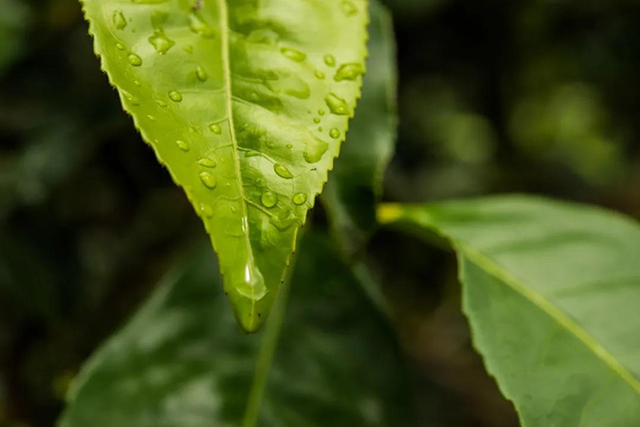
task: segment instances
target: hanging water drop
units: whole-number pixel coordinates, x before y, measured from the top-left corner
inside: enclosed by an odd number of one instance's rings
[[[210,189],[214,189],[216,187],[217,183],[215,176],[208,172],[202,172],[198,175],[201,181],[205,186],[206,187]]]
[[[277,198],[276,194],[270,191],[266,191],[262,193],[261,198],[261,202],[265,207],[270,208],[274,207],[277,203]]]
[[[278,163],[277,162],[274,166],[274,170],[278,176],[279,176],[286,179],[292,179],[293,175],[287,167]]]
[[[171,100],[175,102],[180,102],[183,100],[183,96],[182,95],[179,91],[175,90],[171,91],[170,91],[168,95]]]

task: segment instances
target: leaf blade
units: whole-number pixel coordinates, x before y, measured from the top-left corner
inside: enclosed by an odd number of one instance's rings
[[[463,306],[474,332],[474,343],[484,356],[487,368],[497,379],[505,395],[513,401],[525,426],[557,425],[562,426],[580,425],[595,426],[634,425],[640,422],[640,367],[637,356],[640,343],[635,332],[640,324],[640,317],[633,308],[640,304],[640,267],[632,260],[640,254],[640,227],[632,221],[602,210],[526,197],[495,197],[477,201],[444,203],[403,208],[388,206],[381,208],[381,218],[423,233],[431,230],[451,240],[459,256],[464,295]],[[626,285],[610,287],[606,285],[626,278]]]
[[[226,288],[240,323],[249,332],[257,330],[267,317],[295,247],[296,234],[327,179],[360,93],[361,81],[360,68],[343,80],[336,77],[349,64],[360,64],[364,61],[367,15],[366,1],[292,2],[278,0],[265,4],[237,1],[137,0],[129,4],[113,1],[82,0],[97,52],[113,86],[117,87],[124,107],[177,184],[181,185],[205,225],[219,258]],[[321,130],[313,120],[320,110],[324,111]],[[346,2],[354,7],[346,11],[340,6]]]

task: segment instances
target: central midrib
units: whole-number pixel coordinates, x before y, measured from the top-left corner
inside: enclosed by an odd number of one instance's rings
[[[221,41],[221,51],[225,89],[225,106],[229,124],[229,130],[232,144],[234,164],[238,181],[242,217],[246,220],[246,230],[243,226],[243,232],[250,262],[253,261],[252,251],[249,236],[249,226],[247,206],[244,191],[237,144],[232,106],[232,92],[229,47],[229,32],[228,13],[226,0],[218,0],[220,13]],[[252,327],[254,322],[255,300],[253,287],[251,287],[252,298],[250,320]]]

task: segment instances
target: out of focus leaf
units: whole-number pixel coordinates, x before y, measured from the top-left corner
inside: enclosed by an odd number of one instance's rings
[[[363,81],[363,97],[359,104],[357,114],[350,126],[347,140],[343,145],[340,159],[336,161],[335,168],[321,198],[328,211],[334,232],[348,255],[352,256],[361,249],[376,223],[375,214],[375,207],[382,190],[382,181],[385,169],[392,155],[396,137],[397,116],[396,109],[396,53],[393,27],[389,13],[378,1],[371,1],[370,6],[371,22],[369,28],[369,32],[367,73]]]
[[[3,11],[0,15],[0,75],[9,64],[16,58],[20,56],[20,52],[24,47],[24,34],[27,27],[28,13],[27,5],[23,1],[9,0],[0,0],[0,11]]]
[[[224,300],[216,263],[211,262],[211,250],[202,250],[187,266],[168,276],[128,325],[92,357],[77,380],[69,397],[68,407],[60,422],[60,427],[107,427],[160,425],[169,427],[242,426],[262,335],[243,335],[234,324],[234,317]],[[408,393],[394,340],[385,323],[361,295],[349,271],[331,251],[329,239],[312,233],[305,238],[292,283],[291,300],[260,412],[260,426],[411,426]],[[244,420],[244,426],[252,425],[250,417]]]
[[[268,316],[294,250],[297,232],[325,182],[339,151],[360,94],[366,52],[367,0],[307,2],[274,1],[248,2],[237,0],[199,1],[160,0],[144,1],[82,0],[96,48],[112,84],[118,89],[125,109],[133,116],[135,124],[177,183],[182,186],[204,223],[219,257],[226,289],[239,322],[248,331],[257,331]]]
[[[578,426],[611,427],[640,425],[640,249],[640,227],[636,222],[604,210],[530,197],[508,196],[465,201],[416,206],[385,205],[379,211],[380,220],[424,234],[434,232],[450,239],[459,257],[464,310],[470,321],[475,345],[484,357],[488,371],[495,376],[505,396],[514,402],[524,427],[569,427]]]

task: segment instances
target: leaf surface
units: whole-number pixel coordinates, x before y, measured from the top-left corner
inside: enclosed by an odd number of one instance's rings
[[[359,97],[366,49],[367,0],[263,0],[82,0],[97,52],[112,84],[118,89],[124,108],[133,116],[136,126],[186,194],[203,221],[218,254],[226,288],[240,324],[248,331],[256,331],[269,314],[295,245],[296,234],[327,179]]]
[[[397,119],[396,96],[397,77],[396,50],[394,32],[390,14],[379,1],[370,1],[370,15],[367,72],[363,79],[363,95],[358,106],[358,112],[351,124],[346,141],[341,150],[341,157],[336,163],[335,168],[321,198],[328,211],[335,237],[337,237],[348,256],[354,256],[361,250],[376,225],[375,209],[382,192],[382,182],[385,169],[392,156],[396,137]]]
[[[435,232],[451,240],[459,258],[461,280],[463,285],[463,308],[470,321],[475,345],[484,357],[488,371],[495,376],[505,396],[514,402],[524,427],[611,427],[640,425],[640,262],[640,227],[636,222],[606,210],[532,197],[508,196],[417,206],[384,205],[379,211],[379,219],[424,235]]]
[[[59,423],[59,427],[144,427],[159,425],[164,427],[247,426],[252,424],[243,423],[263,333],[252,335],[239,334],[231,311],[219,286],[220,278],[216,264],[211,262],[211,249],[202,250],[185,266],[180,266],[159,285],[152,296],[128,324],[91,357],[76,381],[69,397],[67,408]],[[407,386],[395,338],[384,320],[360,292],[353,276],[334,253],[328,237],[311,232],[304,237],[291,284],[290,300],[265,395],[259,408],[259,425],[267,427],[353,427],[411,426],[412,422]],[[370,369],[374,365],[385,369]]]

